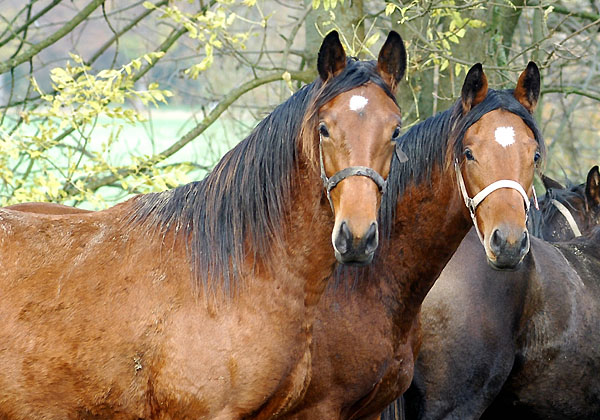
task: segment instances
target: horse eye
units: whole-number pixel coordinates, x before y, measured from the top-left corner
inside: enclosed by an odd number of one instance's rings
[[[397,126],[394,131],[392,135],[392,139],[393,141],[397,140],[400,134],[400,127]]]
[[[465,148],[464,154],[467,160],[475,160],[475,159],[471,150],[467,148],[466,150]]]
[[[539,160],[541,156],[540,152],[538,151],[536,151],[534,157],[534,161],[536,164]]]
[[[321,136],[325,137],[329,137],[329,133],[324,123],[321,123],[319,126],[319,132]]]

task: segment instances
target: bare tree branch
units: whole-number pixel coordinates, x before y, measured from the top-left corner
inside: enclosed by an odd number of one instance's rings
[[[92,0],[89,4],[67,23],[57,31],[40,42],[32,46],[25,52],[0,64],[0,75],[19,65],[27,61],[44,49],[53,44],[65,36],[84,20],[97,8],[106,0]]]
[[[259,86],[275,81],[282,80],[282,72],[277,72],[254,79],[234,89],[224,96],[216,107],[197,125],[169,147],[151,158],[143,164],[134,169],[128,168],[123,168],[118,170],[114,173],[103,177],[97,177],[89,179],[85,184],[85,188],[94,191],[101,187],[111,184],[122,178],[151,166],[171,156],[204,132],[229,106],[245,93],[254,89]],[[307,72],[290,72],[292,79],[303,81],[313,73]],[[74,189],[73,185],[69,185],[64,188],[70,193]]]

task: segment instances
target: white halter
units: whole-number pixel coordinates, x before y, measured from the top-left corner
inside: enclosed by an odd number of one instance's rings
[[[581,232],[574,218],[568,208],[556,199],[552,199],[551,202],[564,217],[567,221],[572,231],[576,237],[582,236]]]
[[[499,180],[494,182],[483,189],[472,198],[469,197],[466,188],[459,165],[457,158],[454,164],[457,178],[457,182],[465,204],[469,211],[478,236],[482,244],[484,244],[484,240],[477,224],[475,211],[484,199],[493,192],[502,188],[508,188],[513,189],[519,192],[523,199],[526,211],[526,221],[528,216],[530,205],[528,195],[520,184],[513,180]],[[537,210],[539,208],[534,186],[532,185],[534,204]]]

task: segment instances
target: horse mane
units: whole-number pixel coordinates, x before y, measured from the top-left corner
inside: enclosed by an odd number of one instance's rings
[[[528,231],[534,236],[542,239],[543,229],[545,225],[545,221],[554,218],[559,211],[556,206],[552,204],[551,200],[555,199],[570,209],[577,212],[578,210],[570,204],[572,200],[578,198],[584,200],[585,188],[585,184],[575,185],[567,181],[570,186],[565,189],[556,189],[552,188],[548,189],[545,195],[539,199],[539,211],[532,207],[530,209],[530,214],[528,222]]]
[[[343,72],[324,83],[319,78],[295,93],[258,124],[249,135],[225,155],[210,173],[201,181],[193,182],[167,191],[137,196],[133,200],[133,211],[129,219],[131,225],[143,224],[159,230],[163,238],[170,230],[187,240],[186,247],[196,286],[215,292],[221,290],[230,296],[237,289],[244,260],[249,255],[264,262],[270,255],[272,248],[283,243],[283,221],[290,210],[290,199],[299,177],[297,173],[301,159],[314,173],[315,182],[321,182],[317,172],[318,141],[317,130],[319,108],[339,94],[370,82],[378,84],[391,98],[395,98],[377,71],[375,62],[359,61],[350,57]]]
[[[404,192],[408,185],[419,184],[423,182],[430,182],[434,168],[451,164],[454,159],[463,153],[463,141],[466,131],[484,115],[496,109],[503,109],[520,117],[532,131],[538,144],[542,162],[545,157],[546,150],[542,135],[533,116],[518,101],[513,94],[513,90],[499,90],[489,89],[486,98],[474,107],[466,114],[462,116],[462,104],[460,99],[448,110],[441,112],[410,128],[398,141],[398,145],[408,157],[408,161],[401,163],[398,159],[394,158],[391,165],[388,180],[387,192],[382,201],[380,215],[381,225],[387,228],[385,234],[389,236],[394,217],[398,199]],[[452,156],[446,156],[450,147],[452,151]]]

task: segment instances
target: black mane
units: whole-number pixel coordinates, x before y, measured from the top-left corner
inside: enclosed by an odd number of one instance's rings
[[[573,207],[570,203],[578,199],[585,200],[585,183],[578,185],[572,185],[565,189],[559,189],[551,188],[547,190],[546,194],[539,199],[539,211],[531,207],[528,223],[528,231],[534,236],[543,239],[543,230],[546,221],[553,220],[559,211],[556,206],[552,204],[551,200],[555,199],[567,207],[571,211],[576,212],[580,211]]]
[[[236,289],[244,259],[248,255],[265,260],[274,244],[281,243],[283,221],[289,210],[291,193],[296,181],[299,160],[305,151],[313,151],[303,158],[313,165],[315,182],[320,182],[317,171],[318,163],[313,160],[317,149],[317,113],[319,108],[339,94],[370,82],[377,84],[393,99],[392,93],[376,71],[376,62],[362,62],[349,58],[343,72],[324,84],[319,79],[299,90],[257,125],[251,134],[226,154],[206,178],[168,191],[134,197],[134,209],[129,222],[136,224],[143,223],[160,231],[163,236],[170,230],[186,238],[188,255],[198,287],[208,288],[213,291],[221,289],[228,295]],[[302,144],[304,139],[311,144]]]

